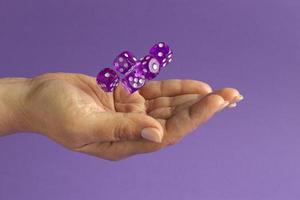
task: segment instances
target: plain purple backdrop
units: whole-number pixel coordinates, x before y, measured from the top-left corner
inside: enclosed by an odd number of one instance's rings
[[[172,199],[241,200],[300,199],[300,122],[299,118],[300,80],[300,0],[294,0],[164,0],[109,1],[93,0],[58,0],[54,1],[28,0],[0,0],[0,77],[30,77],[47,72],[73,72],[94,75],[103,67],[111,64],[112,60],[121,50],[130,49],[140,57],[157,41],[167,41],[174,50],[174,60],[158,79],[180,78],[201,80],[211,84],[214,89],[229,86],[238,88],[246,99],[234,109],[228,109],[195,131],[179,144],[155,153],[137,156],[118,162],[109,162],[85,155],[71,152],[41,136],[27,133],[0,138],[0,200],[28,199],[32,200],[101,199]]]

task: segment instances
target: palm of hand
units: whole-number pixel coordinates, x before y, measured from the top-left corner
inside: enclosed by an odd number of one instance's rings
[[[38,125],[31,125],[33,130],[44,134],[59,143],[73,150],[86,153],[110,160],[118,160],[135,154],[151,152],[158,150],[168,145],[176,143],[188,133],[211,117],[225,105],[224,102],[235,102],[235,97],[239,94],[237,90],[228,88],[211,93],[211,88],[206,84],[202,82],[190,80],[180,80],[152,81],[146,84],[140,91],[130,95],[121,85],[112,93],[107,93],[98,88],[95,82],[95,78],[79,74],[68,74],[58,73],[56,74],[48,74],[37,77],[32,82],[33,88],[28,98],[28,102],[32,104],[30,117],[38,121]],[[140,133],[143,128],[150,128],[154,128],[163,134],[163,138],[156,138],[156,140],[162,139],[162,143],[156,143],[150,142],[142,138]]]

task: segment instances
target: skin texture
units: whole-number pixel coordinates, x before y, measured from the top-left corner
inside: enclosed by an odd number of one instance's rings
[[[38,76],[31,79],[16,78],[0,79],[0,136],[21,132],[35,132],[43,135],[71,150],[92,155],[109,160],[120,160],[136,154],[153,152],[178,142],[194,129],[200,126],[214,115],[226,107],[235,107],[236,103],[243,98],[236,89],[228,88],[213,91],[208,84],[193,80],[174,80],[150,81],[144,87],[134,94],[130,94],[120,84],[113,93],[107,93],[101,90],[96,83],[95,78],[81,74],[51,73]]]

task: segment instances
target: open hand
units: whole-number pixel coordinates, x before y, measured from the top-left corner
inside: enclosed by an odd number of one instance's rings
[[[30,131],[40,133],[62,145],[72,150],[85,153],[109,160],[119,160],[132,155],[156,151],[171,144],[175,144],[194,129],[201,125],[219,111],[228,106],[232,107],[243,98],[236,89],[229,88],[213,91],[208,84],[193,80],[175,80],[149,81],[140,91],[130,95],[120,84],[113,93],[107,93],[101,90],[96,83],[95,78],[81,74],[52,73],[39,76],[29,80],[28,84],[30,89],[26,96],[22,110],[25,126]]]

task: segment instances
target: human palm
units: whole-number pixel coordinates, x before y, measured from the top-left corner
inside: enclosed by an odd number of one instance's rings
[[[230,88],[221,89],[213,92],[209,85],[200,81],[190,80],[176,80],[150,81],[138,92],[129,94],[123,86],[119,85],[113,93],[106,93],[98,87],[94,77],[78,74],[55,73],[38,76],[30,81],[31,88],[26,100],[27,105],[24,109],[27,114],[26,122],[29,130],[43,134],[69,149],[93,155],[110,160],[118,160],[136,154],[152,152],[177,142],[194,129],[202,124],[223,108],[240,100],[241,96],[237,90]]]

